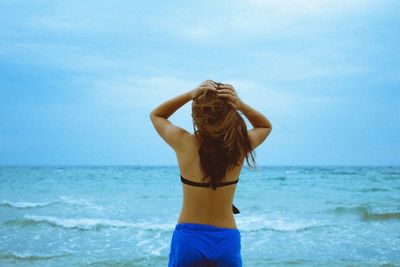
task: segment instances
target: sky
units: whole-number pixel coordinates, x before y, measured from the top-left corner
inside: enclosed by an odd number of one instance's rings
[[[256,151],[256,165],[400,165],[400,1],[394,0],[373,1],[369,0],[322,0],[272,1],[266,0],[224,1],[0,1],[0,165],[177,165],[175,153],[156,133],[149,118],[149,113],[163,102],[194,88],[207,79],[233,85],[241,100],[265,115],[271,122],[273,129],[269,137]],[[170,117],[171,122],[193,133],[189,102]]]

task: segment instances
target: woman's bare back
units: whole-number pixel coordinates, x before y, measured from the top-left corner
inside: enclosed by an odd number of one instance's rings
[[[178,219],[178,224],[183,222],[205,224],[227,228],[237,228],[234,216],[232,212],[232,204],[237,184],[219,187],[215,191],[211,188],[197,187],[185,184],[182,184],[183,190],[182,210]],[[186,137],[185,141],[185,150],[176,154],[181,175],[185,178],[193,182],[202,183],[202,179],[205,175],[202,171],[200,166],[199,145],[196,136],[193,134]],[[238,180],[242,168],[242,164],[228,172],[223,182],[228,182]],[[244,157],[241,162],[243,163]]]

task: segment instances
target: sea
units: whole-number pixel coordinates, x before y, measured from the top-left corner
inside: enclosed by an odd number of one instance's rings
[[[182,203],[182,188],[178,166],[0,166],[0,266],[167,266],[171,237],[179,215]],[[240,212],[234,215],[241,235],[241,252],[244,266],[400,266],[400,166],[258,166],[254,169],[243,167],[233,202]]]

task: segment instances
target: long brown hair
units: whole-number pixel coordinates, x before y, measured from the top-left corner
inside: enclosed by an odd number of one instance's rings
[[[204,181],[206,177],[211,177],[211,183],[214,190],[223,179],[228,171],[235,166],[239,166],[242,164],[241,159],[245,156],[248,166],[252,167],[248,160],[250,156],[255,168],[255,151],[252,147],[248,136],[246,123],[238,111],[228,104],[228,99],[218,96],[217,92],[206,89],[202,94],[193,99],[192,104],[192,110],[193,126],[195,134],[200,144],[199,152],[201,168],[205,174]]]

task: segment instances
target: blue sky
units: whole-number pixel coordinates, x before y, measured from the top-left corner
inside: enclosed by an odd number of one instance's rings
[[[285,1],[223,1],[1,1],[0,10],[0,164],[39,164],[176,165],[175,153],[157,135],[149,119],[149,112],[164,101],[192,89],[206,79],[233,84],[241,99],[267,116],[273,125],[273,131],[265,143],[255,151],[258,165],[385,165],[400,164],[400,90],[400,2],[360,0],[317,1],[313,0]],[[172,122],[191,131],[190,102],[171,117]]]

